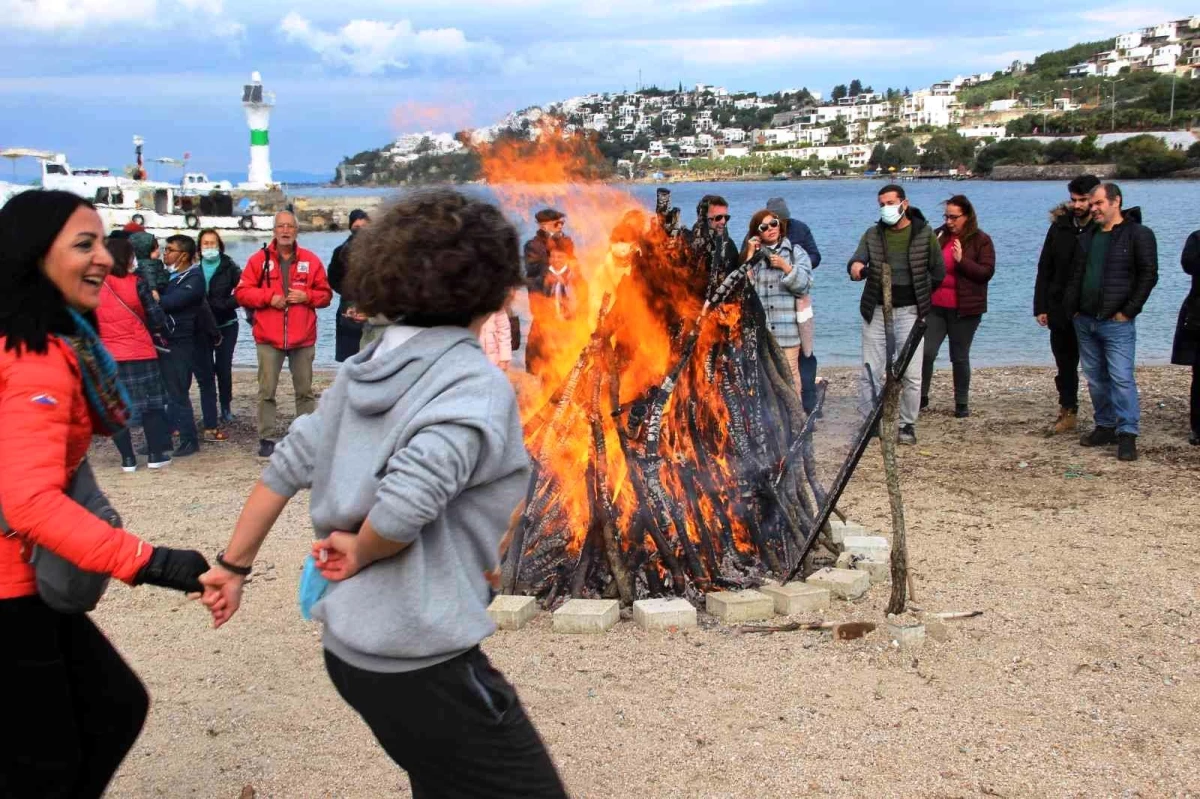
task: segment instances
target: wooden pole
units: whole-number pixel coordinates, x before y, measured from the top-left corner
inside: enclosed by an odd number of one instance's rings
[[[891,275],[890,263],[881,264],[881,277],[883,300],[883,317],[886,341],[886,368],[884,376],[884,389],[883,407],[879,433],[893,526],[893,537],[891,553],[891,575],[892,589],[886,613],[899,614],[905,612],[908,581],[908,570],[905,521],[896,454],[899,410],[902,387],[901,375],[892,374],[895,363],[895,337],[893,331],[893,317]]]

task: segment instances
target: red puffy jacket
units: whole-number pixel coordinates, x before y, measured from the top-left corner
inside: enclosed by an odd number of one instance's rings
[[[103,344],[116,361],[123,362],[149,360],[157,360],[158,354],[147,328],[144,311],[137,290],[138,277],[133,274],[117,277],[110,274],[101,293],[101,301],[96,313],[100,336]]]
[[[286,297],[276,244],[273,240],[265,251],[261,249],[249,258],[234,294],[239,305],[253,311],[253,334],[256,342],[285,350],[315,345],[317,330],[316,309],[330,306],[333,293],[328,281],[324,265],[316,254],[298,246],[288,274],[288,288],[305,291],[309,297],[305,304],[288,305],[283,311],[270,306],[271,297]]]
[[[10,351],[5,348],[6,338],[0,335],[0,475],[0,505],[13,535],[0,534],[0,600],[37,594],[34,570],[27,562],[30,544],[41,545],[84,569],[108,574],[130,583],[151,557],[152,547],[125,530],[115,529],[89,512],[64,493],[71,476],[86,454],[92,439],[93,427],[76,355],[69,345],[51,336],[46,354]]]

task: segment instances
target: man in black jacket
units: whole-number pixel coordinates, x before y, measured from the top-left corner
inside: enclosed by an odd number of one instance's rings
[[[1096,427],[1081,439],[1081,445],[1091,447],[1117,443],[1119,460],[1137,460],[1136,439],[1139,431],[1140,411],[1134,372],[1136,333],[1134,318],[1141,312],[1158,278],[1156,240],[1153,231],[1141,224],[1140,208],[1124,209],[1121,189],[1109,182],[1093,190],[1091,198],[1095,226],[1081,234],[1066,298],[1066,309],[1072,316],[1079,342],[1080,355],[1094,409]]]
[[[354,209],[349,216],[350,237],[333,251],[327,276],[331,287],[339,295],[336,322],[335,359],[339,364],[359,352],[365,320],[355,309],[352,301],[348,300],[342,290],[348,267],[348,258],[350,246],[359,230],[370,223],[369,215],[361,209]]]
[[[1093,226],[1090,194],[1101,183],[1094,175],[1080,175],[1068,184],[1069,200],[1051,211],[1051,223],[1039,258],[1032,311],[1039,325],[1049,328],[1051,349],[1057,366],[1055,381],[1059,397],[1059,412],[1050,434],[1074,431],[1077,427],[1079,347],[1073,323],[1064,306],[1066,288],[1071,278],[1079,236]]]

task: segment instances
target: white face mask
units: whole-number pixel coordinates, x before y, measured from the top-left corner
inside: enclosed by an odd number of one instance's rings
[[[903,205],[886,205],[880,207],[880,218],[883,223],[888,226],[893,226],[897,224],[903,216]]]
[[[201,256],[204,261],[214,261],[219,259],[221,253],[218,248],[206,248],[201,250]]]
[[[610,245],[610,251],[614,257],[623,260],[629,258],[633,251],[633,244],[628,242],[617,242]]]

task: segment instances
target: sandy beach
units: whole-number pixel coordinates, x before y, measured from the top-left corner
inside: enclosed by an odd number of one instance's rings
[[[918,605],[933,611],[983,610],[979,618],[950,623],[950,639],[901,652],[879,630],[858,641],[836,642],[819,632],[742,635],[702,615],[699,630],[647,634],[626,620],[603,637],[553,634],[548,613],[520,632],[501,632],[484,642],[485,651],[515,684],[573,795],[581,797],[998,796],[1186,795],[1200,788],[1200,604],[1196,576],[1200,568],[1200,449],[1187,446],[1187,371],[1181,368],[1139,369],[1143,414],[1140,462],[1119,464],[1112,450],[1084,450],[1070,437],[1047,439],[1041,432],[1056,410],[1051,369],[992,368],[975,371],[971,419],[953,419],[948,373],[938,372],[930,411],[921,414],[920,444],[900,451]],[[204,607],[159,590],[112,587],[94,617],[148,684],[153,701],[145,731],[111,786],[112,797],[238,797],[248,785],[261,797],[407,797],[407,782],[324,675],[317,624],[301,621],[295,599],[298,575],[311,533],[302,496],[287,511],[262,551],[239,615],[222,630],[211,630]],[[197,547],[210,556],[223,545],[263,463],[254,456],[253,373],[238,372],[232,439],[158,473],[121,474],[113,445],[101,441],[92,455],[100,478],[130,529],[156,543]],[[877,446],[869,451],[840,505],[850,518],[880,532],[890,529],[887,498]],[[888,589],[877,587],[857,603],[836,602],[823,619],[882,621]],[[851,370],[825,370],[834,390],[849,394]],[[279,391],[281,412],[293,409],[286,375]]]

